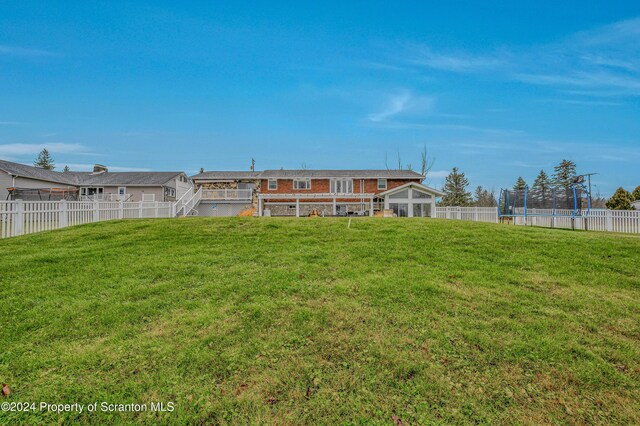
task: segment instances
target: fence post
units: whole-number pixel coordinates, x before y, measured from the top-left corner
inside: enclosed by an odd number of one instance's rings
[[[63,228],[68,226],[68,208],[67,201],[63,199],[60,203],[60,207],[58,224],[58,228]]]
[[[19,199],[20,200],[16,200],[16,212],[14,226],[14,236],[18,236],[24,234],[24,205],[23,200]]]
[[[606,217],[605,215],[606,221],[606,230],[610,232],[614,231],[613,230],[612,211],[610,210],[606,210]]]
[[[93,220],[94,222],[98,222],[99,220],[99,205],[98,201],[94,201],[93,206]]]
[[[474,221],[478,222],[479,220],[479,207],[475,207],[474,210]]]
[[[461,208],[459,207],[457,207],[457,218],[458,220],[462,220],[462,215]]]
[[[119,219],[123,219],[124,217],[124,201],[121,200],[119,203],[118,213],[118,217]]]
[[[139,203],[139,218],[142,219],[143,217],[143,205],[141,200]]]
[[[159,207],[158,205],[158,201],[156,201],[155,204],[155,218],[158,218],[159,217],[159,213],[158,211]]]

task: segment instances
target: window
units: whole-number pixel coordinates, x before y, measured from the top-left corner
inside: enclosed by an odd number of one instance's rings
[[[387,188],[387,179],[379,178],[377,181],[377,186],[378,190],[386,190]]]
[[[277,179],[269,179],[268,182],[268,189],[271,190],[277,190]]]
[[[118,195],[125,195],[126,193],[126,187],[118,187]]]
[[[175,197],[176,193],[175,189],[170,187],[166,187],[165,190],[165,192],[166,196],[173,197]]]
[[[431,195],[424,192],[413,189],[412,191],[412,195],[414,199],[428,199],[432,198]]]
[[[335,179],[331,181],[330,188],[330,192],[336,194],[349,194],[353,193],[353,179]]]
[[[294,179],[293,184],[293,188],[299,190],[307,190],[311,189],[311,183],[310,179]]]
[[[394,199],[408,199],[409,197],[409,191],[406,189],[389,195],[389,198]]]
[[[104,192],[104,188],[100,187],[81,187],[80,192],[81,197],[86,197],[93,200],[101,200],[103,197]]]

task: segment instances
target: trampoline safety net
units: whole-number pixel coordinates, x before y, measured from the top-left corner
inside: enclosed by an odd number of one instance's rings
[[[581,185],[576,184],[570,187],[562,188],[550,188],[543,190],[534,188],[518,191],[505,189],[501,191],[499,203],[499,216],[533,216],[537,215],[544,216],[582,216],[588,214],[589,208],[588,191]]]

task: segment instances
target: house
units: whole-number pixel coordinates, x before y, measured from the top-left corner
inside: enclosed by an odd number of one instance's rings
[[[107,168],[101,165],[95,165],[93,172],[59,172],[7,161],[0,160],[0,199],[47,200],[57,200],[61,199],[74,200],[137,201],[174,201],[186,193],[192,191],[193,184],[186,174],[182,172],[109,172]]]
[[[323,216],[340,215],[371,215],[374,211],[392,210],[396,216],[415,217],[431,217],[435,209],[436,198],[443,195],[440,191],[421,184],[425,177],[411,170],[266,170],[259,172],[239,172],[211,171],[192,176],[196,189],[202,188],[201,200],[198,209],[198,215],[228,216],[237,215],[240,211],[251,208],[256,209],[257,215],[284,216],[308,216],[314,211]]]
[[[258,192],[261,172],[247,171],[207,171],[191,177],[196,190],[202,188],[202,193],[201,200],[197,208],[198,216],[236,216],[242,211],[255,208],[258,200],[257,196]]]
[[[633,201],[631,204],[633,205],[631,206],[635,208],[635,210],[640,210],[640,200],[636,200],[638,201]]]

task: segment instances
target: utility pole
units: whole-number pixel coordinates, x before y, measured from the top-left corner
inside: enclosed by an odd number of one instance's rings
[[[251,171],[255,171],[255,160],[253,157],[251,160],[251,168],[250,166]]]

